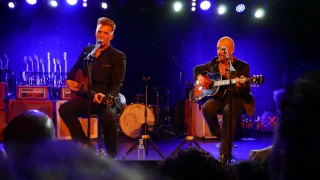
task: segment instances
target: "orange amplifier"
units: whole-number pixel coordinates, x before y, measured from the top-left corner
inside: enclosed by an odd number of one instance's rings
[[[1,111],[5,110],[6,106],[5,102],[5,98],[8,92],[8,84],[3,82],[0,82],[0,111]]]
[[[46,86],[18,86],[17,89],[17,99],[39,99],[44,100],[48,99],[48,87]]]
[[[70,100],[71,98],[71,90],[67,87],[61,87],[60,98],[63,100]]]

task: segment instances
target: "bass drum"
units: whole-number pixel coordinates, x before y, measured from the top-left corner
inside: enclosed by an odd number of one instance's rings
[[[119,124],[120,122],[120,127],[124,134],[129,137],[132,138],[137,138],[141,136],[142,134],[140,133],[144,133],[144,129],[142,129],[142,125],[144,124],[145,120],[145,105],[143,104],[129,104],[124,110],[120,117]],[[148,127],[148,131],[153,131],[153,126],[155,122],[155,116],[150,107],[147,107],[147,122],[148,126],[152,126],[152,127]]]

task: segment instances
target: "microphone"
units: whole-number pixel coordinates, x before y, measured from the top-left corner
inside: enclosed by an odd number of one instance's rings
[[[103,41],[103,39],[99,39],[97,42],[97,44],[101,44]]]

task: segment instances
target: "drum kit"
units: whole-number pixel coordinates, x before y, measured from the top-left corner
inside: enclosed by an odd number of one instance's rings
[[[119,130],[127,137],[135,139],[140,137],[143,132],[143,125],[145,122],[145,108],[147,108],[147,125],[148,123],[147,129],[149,133],[158,137],[162,137],[165,135],[175,136],[174,130],[171,122],[170,111],[170,103],[169,99],[170,95],[170,92],[167,87],[154,87],[151,89],[156,91],[156,100],[157,104],[153,105],[149,105],[145,106],[146,94],[136,94],[136,96],[132,98],[132,103],[128,105],[122,102],[123,105],[119,120]],[[165,91],[165,95],[160,96],[160,91]],[[162,102],[164,99],[165,101],[164,105],[160,105],[160,101]]]

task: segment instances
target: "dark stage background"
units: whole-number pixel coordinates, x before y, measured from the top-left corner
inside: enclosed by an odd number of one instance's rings
[[[317,30],[315,22],[310,19],[315,11],[307,9],[308,5],[307,1],[300,3],[293,1],[267,1],[268,7],[266,18],[258,21],[253,19],[251,13],[240,14],[232,13],[225,17],[221,17],[213,12],[184,12],[177,14],[172,11],[166,1],[162,7],[155,6],[152,1],[141,1],[135,0],[122,3],[111,1],[107,10],[102,10],[98,7],[81,8],[81,3],[74,7],[63,4],[54,9],[48,7],[44,2],[32,7],[22,2],[18,8],[10,10],[1,2],[0,33],[0,49],[1,57],[5,52],[10,58],[9,69],[15,70],[16,74],[24,70],[23,57],[38,54],[42,59],[46,59],[46,53],[50,51],[51,57],[63,59],[63,52],[67,52],[68,60],[68,71],[76,61],[83,47],[88,44],[95,42],[95,31],[97,19],[103,15],[114,20],[117,26],[112,46],[127,54],[127,72],[122,92],[126,97],[128,105],[135,95],[145,93],[145,83],[142,79],[143,76],[151,76],[149,87],[149,104],[156,104],[156,96],[153,87],[168,87],[171,94],[170,102],[172,106],[178,102],[179,98],[181,72],[186,72],[183,81],[192,81],[192,70],[195,65],[206,62],[216,55],[216,43],[221,36],[229,36],[234,39],[236,47],[235,56],[251,64],[251,75],[260,74],[265,76],[265,83],[258,88],[252,88],[256,100],[257,113],[260,114],[264,111],[274,110],[273,91],[281,88],[294,77],[298,76],[307,69],[319,66],[319,47],[317,40],[319,36],[314,34]],[[143,2],[149,2],[146,6]]]

